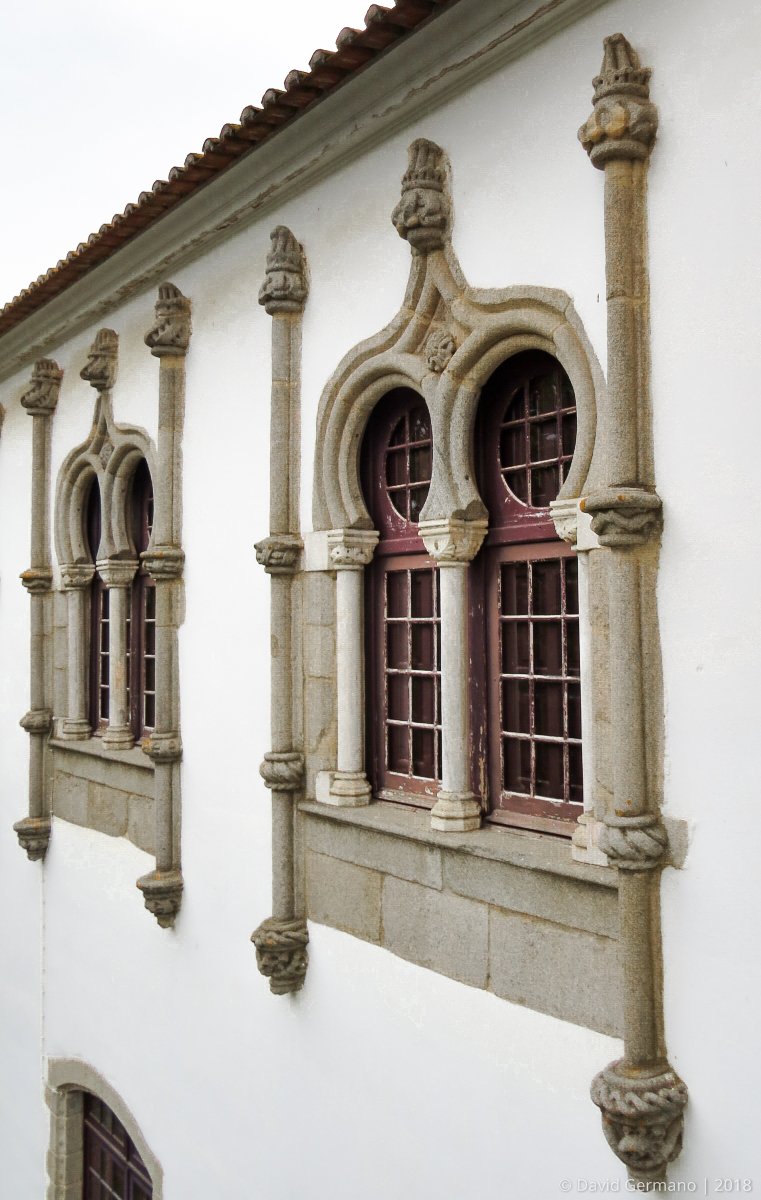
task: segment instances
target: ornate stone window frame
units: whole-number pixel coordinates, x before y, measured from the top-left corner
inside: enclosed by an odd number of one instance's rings
[[[82,1200],[84,1179],[83,1134],[83,1093],[88,1092],[104,1102],[121,1122],[138,1151],[151,1177],[153,1200],[163,1200],[163,1171],[160,1163],[148,1145],[134,1117],[120,1096],[101,1074],[83,1060],[55,1058],[49,1060],[46,1099],[50,1114],[50,1146],[47,1159],[48,1177],[47,1200]]]

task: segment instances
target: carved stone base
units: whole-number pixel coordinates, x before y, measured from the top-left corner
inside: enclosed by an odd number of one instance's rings
[[[477,798],[471,793],[458,794],[440,791],[436,803],[431,811],[431,827],[436,830],[446,832],[469,832],[480,828],[482,819],[481,809]]]
[[[596,1076],[591,1085],[591,1099],[602,1111],[603,1132],[612,1150],[628,1169],[631,1179],[646,1182],[665,1180],[667,1166],[679,1155],[682,1146],[683,1116],[688,1097],[686,1085],[666,1063],[662,1072],[648,1075],[632,1073],[623,1060],[616,1060]]]
[[[14,824],[13,828],[17,835],[19,843],[31,861],[36,861],[44,858],[49,844],[51,832],[51,823],[49,818],[41,817],[25,817]]]
[[[68,740],[85,740],[91,737],[92,733],[91,727],[88,721],[84,719],[67,719],[63,721],[60,734],[60,738]]]
[[[336,771],[332,777],[326,802],[341,807],[357,807],[364,806],[370,803],[372,792],[371,786],[364,772]]]
[[[129,749],[134,746],[134,738],[130,726],[109,726],[104,732],[101,740],[103,748],[116,750]]]
[[[305,920],[283,920],[272,917],[262,922],[250,937],[256,948],[257,965],[261,974],[270,979],[270,989],[274,994],[281,995],[300,990],[304,984],[308,958],[306,947],[309,939]]]
[[[183,878],[179,869],[165,872],[158,871],[150,872],[137,880],[136,885],[143,894],[146,909],[152,913],[162,928],[172,927],[180,908],[183,888]]]

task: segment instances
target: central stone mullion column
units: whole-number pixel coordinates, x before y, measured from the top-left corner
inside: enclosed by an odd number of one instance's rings
[[[419,530],[427,550],[438,566],[441,616],[442,786],[431,814],[431,828],[445,832],[468,832],[480,828],[483,808],[472,790],[472,752],[470,730],[470,680],[468,610],[468,569],[484,538],[487,525],[486,520],[467,522],[453,518],[420,522]]]
[[[332,777],[327,801],[337,806],[356,807],[369,804],[372,792],[365,768],[365,665],[364,642],[364,568],[371,560],[380,535],[376,531],[354,530],[331,530],[327,537],[331,565],[336,570],[336,664],[337,716],[337,768]]]
[[[127,624],[131,599],[131,587],[138,565],[136,561],[106,560],[97,563],[98,573],[108,589],[109,599],[109,718],[108,725],[102,736],[102,744],[105,748],[115,750],[129,749],[135,744],[130,719],[128,665]]]

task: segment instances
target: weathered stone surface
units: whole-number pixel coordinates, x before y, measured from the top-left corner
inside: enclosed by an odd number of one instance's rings
[[[149,854],[155,854],[155,834],[156,830],[155,809],[155,800],[134,794],[129,796],[128,803],[128,815],[126,836],[135,845]]]
[[[443,855],[443,881],[446,888],[465,896],[519,913],[539,917],[564,926],[614,938],[618,937],[618,912],[616,891],[544,872],[528,870],[508,864],[464,854],[445,851]]]
[[[305,666],[307,675],[314,678],[334,678],[336,669],[335,646],[335,637],[332,629],[328,627],[311,625],[305,631]]]
[[[381,939],[381,888],[382,876],[376,872],[309,851],[306,857],[306,880],[307,914],[310,919],[342,930],[376,943]]]
[[[476,987],[486,987],[488,970],[488,906],[458,896],[386,876],[383,888],[383,945],[401,957]]]
[[[503,998],[613,1036],[622,1036],[621,981],[617,942],[611,939],[568,929],[549,922],[492,908],[490,912],[490,978],[492,991]]]
[[[97,784],[89,784],[87,823],[93,829],[111,836],[121,836],[127,833],[127,817],[129,797],[126,793]]]
[[[306,820],[306,845],[312,851],[436,889],[442,886],[441,852],[436,848],[365,829],[332,822]]]
[[[56,772],[54,776],[52,802],[52,809],[55,816],[81,826],[88,826],[88,784],[87,780],[72,775]]]

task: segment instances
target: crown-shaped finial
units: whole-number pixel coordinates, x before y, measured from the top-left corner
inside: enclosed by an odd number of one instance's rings
[[[306,263],[303,248],[289,229],[284,226],[277,226],[271,233],[271,248],[266,260],[266,274],[257,299],[269,314],[302,310],[307,294]]]
[[[54,360],[40,359],[34,365],[30,385],[21,398],[21,404],[31,415],[52,413],[55,409],[58,401],[63,371]]]
[[[446,174],[444,151],[436,144],[425,139],[416,139],[409,147],[408,167],[402,179],[401,198],[392,215],[392,221],[400,236],[408,241],[414,254],[425,254],[442,248],[445,242],[449,216],[449,204],[445,186]]]
[[[80,377],[91,384],[99,393],[111,389],[115,381],[118,350],[118,336],[115,331],[108,329],[102,329],[98,333],[88,353],[88,361],[80,373]]]
[[[164,283],[159,286],[159,293],[155,308],[155,324],[145,336],[145,342],[156,357],[167,355],[183,355],[187,350],[191,331],[190,318],[190,302],[173,283]]]
[[[593,113],[579,131],[579,138],[594,165],[602,169],[607,161],[615,159],[643,159],[648,156],[654,142],[657,128],[657,110],[649,100],[650,69],[641,67],[638,56],[623,34],[618,33],[604,39],[604,55],[600,74],[594,78]]]

